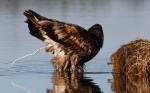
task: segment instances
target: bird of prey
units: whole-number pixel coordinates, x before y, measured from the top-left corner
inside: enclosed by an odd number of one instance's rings
[[[37,13],[31,10],[26,10],[25,9],[24,14],[27,18],[28,19],[24,22],[28,23],[28,27],[31,35],[47,43],[46,48],[45,47],[46,52],[53,52],[53,56],[51,60],[51,61],[55,69],[55,70],[68,71],[75,71],[77,70],[84,71],[84,67],[86,62],[87,62],[97,55],[103,45],[104,38],[102,26],[100,24],[96,24],[91,27],[87,30],[82,27],[75,24],[68,23],[60,21],[53,19],[49,19],[40,15]]]

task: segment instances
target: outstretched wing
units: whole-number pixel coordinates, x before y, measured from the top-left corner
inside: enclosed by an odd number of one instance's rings
[[[80,55],[87,55],[91,53],[92,49],[94,49],[94,46],[92,46],[96,43],[93,39],[85,29],[77,25],[61,22],[56,20],[48,19],[44,17],[43,17],[36,13],[30,10],[29,11],[25,11],[24,13],[27,17],[28,18],[26,22],[29,24],[30,33],[34,36],[45,42],[49,43],[54,41],[55,42],[62,47],[66,47],[65,48],[75,51],[73,52],[76,53]]]

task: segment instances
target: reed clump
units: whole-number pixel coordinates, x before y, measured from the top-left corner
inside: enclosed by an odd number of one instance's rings
[[[118,73],[139,75],[144,74],[142,75],[149,74],[150,72],[150,40],[144,39],[137,39],[135,40],[130,42],[126,44],[121,46],[115,53],[111,55],[111,63],[113,66],[113,73]]]

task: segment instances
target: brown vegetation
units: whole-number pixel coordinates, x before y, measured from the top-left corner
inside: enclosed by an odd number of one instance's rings
[[[111,87],[112,91],[114,91],[116,93],[149,93],[150,89],[150,77],[148,76],[149,77],[135,75],[129,76],[131,75],[116,74],[114,74],[113,78],[113,82],[111,83]]]
[[[150,40],[142,39],[138,39],[134,41],[132,41],[126,44],[121,46],[115,53],[111,55],[111,63],[113,66],[113,73],[120,73],[127,74],[142,75],[149,74],[150,72]]]

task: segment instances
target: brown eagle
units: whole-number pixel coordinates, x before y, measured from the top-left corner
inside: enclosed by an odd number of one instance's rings
[[[101,47],[102,49],[104,38],[102,27],[101,25],[97,24],[94,25],[87,30],[82,27],[77,25],[64,22],[58,21],[54,19],[49,19],[40,15],[35,12],[31,10],[27,10],[23,12],[25,13],[24,14],[27,18],[28,19],[24,22],[28,23],[28,27],[30,31],[30,34],[43,41],[47,43],[46,48],[46,52],[53,52],[53,56],[51,61],[56,71],[57,70],[67,71],[73,70],[71,71],[79,70],[84,71],[84,65],[85,63],[93,58],[99,51]]]

